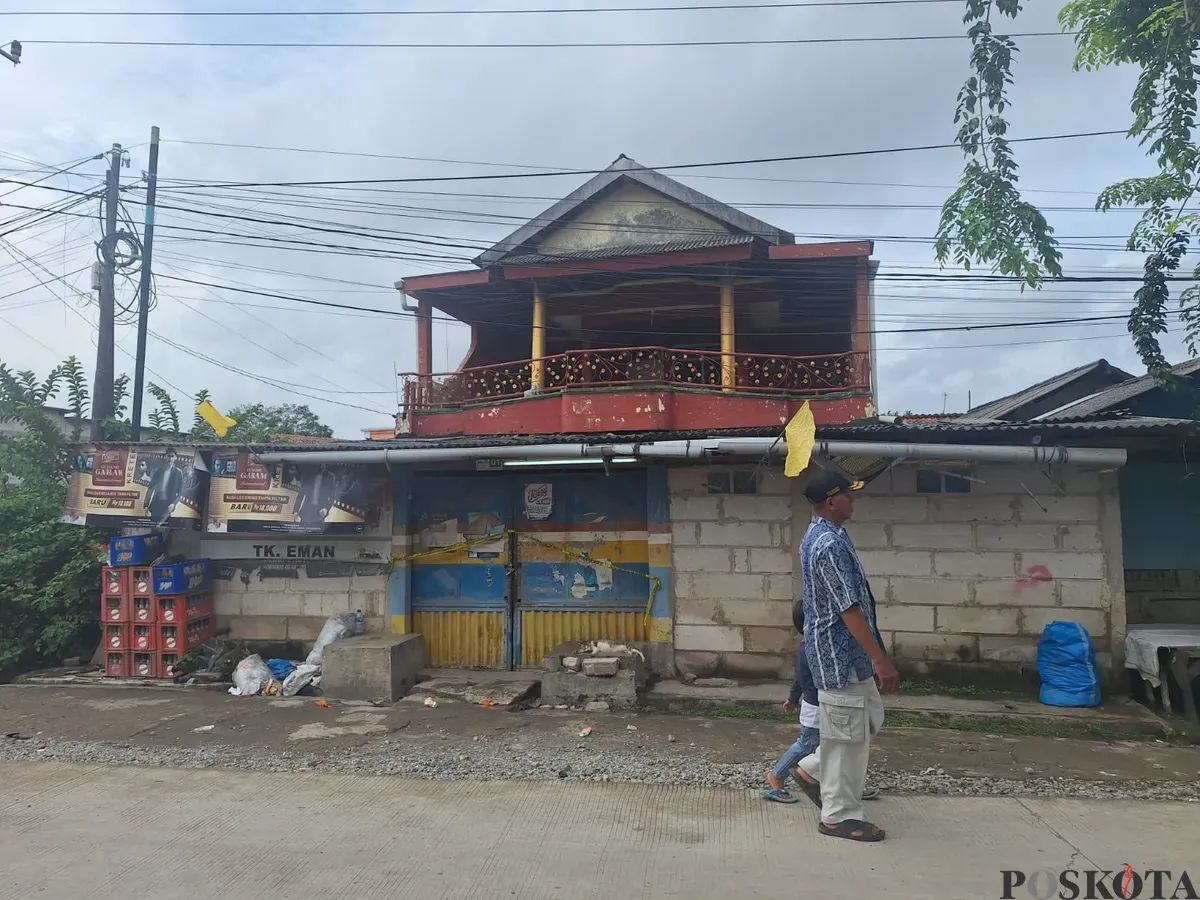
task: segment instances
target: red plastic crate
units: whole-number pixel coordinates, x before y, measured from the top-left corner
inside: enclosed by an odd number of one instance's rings
[[[125,623],[131,621],[132,612],[130,606],[130,597],[118,595],[105,595],[101,601],[101,621],[105,624]]]
[[[118,596],[125,597],[129,595],[130,579],[130,570],[125,568],[116,568],[104,567],[102,575],[102,589],[104,596]]]
[[[130,578],[129,591],[132,596],[139,596],[150,597],[153,593],[153,588],[152,569],[148,567],[137,567],[126,571],[131,572]]]
[[[207,593],[193,596],[187,598],[187,619],[194,620],[208,618],[212,618],[214,609],[212,595]]]
[[[129,620],[135,624],[145,624],[152,625],[157,621],[156,606],[153,598],[148,596],[142,597],[135,596],[129,599],[129,607],[130,611]]]
[[[129,672],[129,677],[158,678],[158,654],[153,651],[130,651],[128,655],[130,659]]]
[[[105,651],[105,660],[104,675],[111,677],[129,677],[132,653],[127,651]]]
[[[179,664],[182,658],[182,654],[174,651],[161,651],[158,655],[158,669],[160,678],[173,678],[176,673],[176,668]]]
[[[129,630],[129,639],[130,649],[134,651],[144,651],[157,649],[157,626],[153,624],[136,622],[127,626]]]
[[[103,623],[102,627],[103,635],[103,646],[106,653],[120,652],[132,649],[130,643],[131,626],[124,623]]]
[[[188,621],[211,617],[213,612],[212,599],[210,593],[191,595],[175,595],[159,596],[155,598],[157,617],[157,622],[162,623]]]
[[[172,651],[184,655],[211,639],[214,633],[214,620],[209,618],[183,623],[159,623],[157,627],[158,631],[158,649],[162,652]]]

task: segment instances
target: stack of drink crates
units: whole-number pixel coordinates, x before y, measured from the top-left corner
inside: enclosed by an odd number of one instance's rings
[[[161,554],[161,542],[147,546],[136,544],[144,539],[140,536],[133,538],[115,538],[110,544],[110,565],[102,569],[101,624],[106,676],[120,677],[170,678],[183,657],[212,638],[215,630],[212,599],[212,569],[209,560],[190,560],[179,563],[151,565],[149,561]],[[118,552],[115,545],[121,541],[127,550]]]

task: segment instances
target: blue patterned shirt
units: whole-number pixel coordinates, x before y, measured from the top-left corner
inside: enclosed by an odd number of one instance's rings
[[[820,690],[835,690],[843,688],[853,680],[866,680],[874,675],[874,664],[843,622],[841,614],[856,605],[861,608],[881,647],[883,643],[877,631],[875,605],[866,576],[850,538],[844,529],[821,517],[814,517],[800,546],[799,556],[802,568],[806,658],[815,687]]]

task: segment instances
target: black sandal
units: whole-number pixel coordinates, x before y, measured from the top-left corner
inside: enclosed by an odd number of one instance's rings
[[[822,808],[821,786],[819,782],[815,781],[808,781],[797,776],[796,780],[800,786],[803,793],[815,804],[818,809]]]
[[[829,825],[823,822],[819,824],[819,834],[836,837],[858,842],[878,842],[884,840],[886,835],[884,831],[871,823],[865,821],[853,819],[847,819],[835,825]]]

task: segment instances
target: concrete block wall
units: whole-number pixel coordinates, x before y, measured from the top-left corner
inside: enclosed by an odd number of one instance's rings
[[[791,609],[795,594],[792,481],[783,477],[781,468],[759,469],[757,494],[709,494],[707,484],[708,467],[673,467],[669,474],[670,512],[672,531],[674,642],[676,667],[681,674],[720,675],[754,678],[791,678],[796,637],[791,624]]]
[[[1121,665],[1126,618],[1118,492],[1116,474],[1068,468],[1047,476],[1032,466],[982,465],[971,470],[970,493],[917,494],[915,467],[898,466],[874,481],[857,499],[854,519],[848,526],[877,597],[879,627],[892,655],[911,669],[933,672],[943,667],[1032,667],[1041,630],[1053,620],[1079,621],[1093,637],[1100,666],[1110,670]]]
[[[231,636],[248,640],[284,640],[314,642],[326,618],[335,614],[363,610],[368,631],[384,631],[387,608],[387,574],[379,574],[310,578],[302,568],[295,578],[263,577],[256,571],[240,571],[232,580],[218,580],[214,587],[214,605],[218,628],[227,627]]]
[[[387,627],[388,603],[388,576],[382,565],[376,573],[371,566],[364,566],[354,574],[336,577],[309,577],[306,566],[300,565],[292,577],[283,577],[263,567],[262,560],[221,560],[220,565],[237,569],[232,579],[216,579],[213,588],[214,609],[218,631],[224,629],[234,639],[314,642],[327,616],[363,609],[368,631],[384,631]],[[200,556],[201,539],[210,537],[197,532],[171,530],[167,552],[193,558]],[[391,502],[381,512],[379,524],[369,532],[369,536],[387,538],[391,533]],[[263,537],[279,539],[278,534]]]

